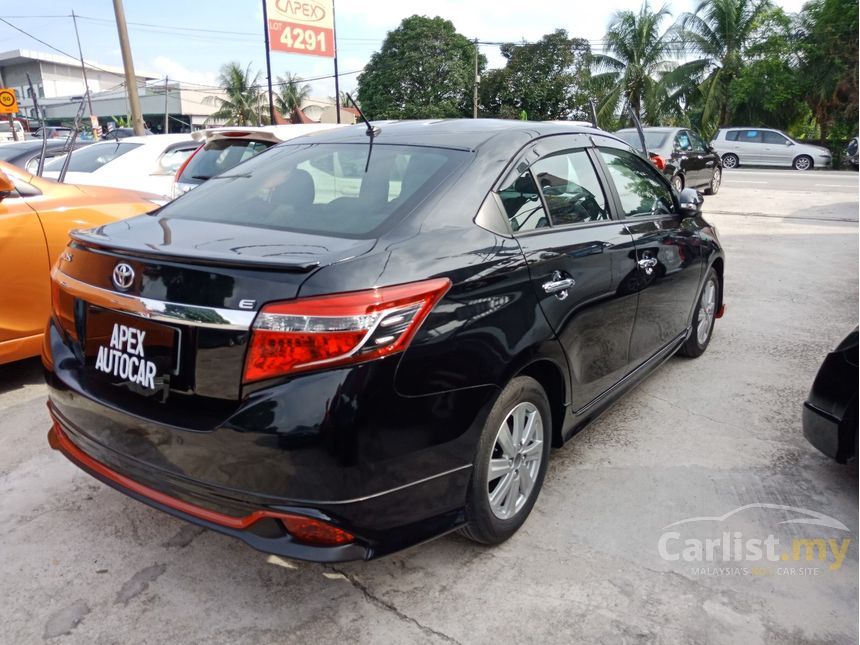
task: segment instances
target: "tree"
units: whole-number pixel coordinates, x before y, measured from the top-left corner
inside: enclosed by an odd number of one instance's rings
[[[631,11],[618,11],[614,16],[605,37],[606,54],[594,56],[596,70],[607,70],[595,76],[595,84],[614,88],[604,98],[599,110],[599,117],[614,113],[622,100],[631,107],[639,119],[658,124],[669,103],[663,76],[675,66],[671,59],[678,48],[673,42],[674,27],[661,30],[661,25],[670,14],[666,6],[655,12],[646,0],[637,14]]]
[[[311,90],[311,86],[303,83],[302,79],[296,75],[288,73],[283,77],[277,77],[277,81],[279,88],[274,97],[274,104],[277,111],[294,122],[300,122],[296,114],[301,108],[303,102],[309,97]]]
[[[501,53],[507,61],[503,69],[488,71],[482,78],[480,90],[482,115],[497,116],[504,118],[519,118],[524,111],[531,120],[554,120],[575,117],[582,118],[587,112],[588,100],[587,91],[590,72],[590,49],[587,41],[577,38],[570,38],[565,30],[559,29],[552,33],[545,35],[537,42],[517,44],[509,43],[501,45]]]
[[[364,71],[358,78],[358,101],[368,118],[380,119],[438,118],[467,116],[471,114],[474,73],[475,44],[456,31],[452,22],[439,17],[431,18],[415,15],[404,19],[396,29],[388,33],[380,50],[372,55]],[[479,71],[486,67],[486,59],[481,55],[479,59]]]
[[[262,122],[265,109],[265,98],[259,86],[260,76],[259,71],[252,74],[250,63],[244,71],[237,62],[230,62],[222,66],[219,77],[219,84],[227,97],[213,96],[208,96],[203,99],[206,103],[218,105],[218,109],[210,115],[208,119],[224,119],[227,125],[257,125]]]
[[[858,115],[858,0],[813,0],[804,6],[800,19],[802,33],[800,47],[800,78],[808,104],[820,129],[821,138],[827,140],[835,128],[837,137],[846,138],[856,134]]]
[[[680,18],[681,34],[687,51],[702,56],[679,67],[678,73],[699,81],[702,106],[700,129],[707,135],[719,127],[730,125],[730,86],[742,69],[749,45],[764,15],[771,7],[769,0],[702,0],[693,13],[686,13]]]

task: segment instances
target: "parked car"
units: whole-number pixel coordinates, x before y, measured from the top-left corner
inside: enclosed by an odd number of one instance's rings
[[[72,131],[71,128],[59,126],[44,126],[45,134],[45,138],[50,139],[68,139],[71,135]],[[37,138],[42,139],[42,128],[38,128],[31,133],[31,139]]]
[[[212,177],[226,171],[277,144],[296,137],[345,126],[336,124],[293,124],[285,125],[254,127],[245,126],[209,128],[192,133],[193,139],[201,143],[200,148],[191,155],[176,173],[172,196],[178,197]]]
[[[167,197],[171,196],[174,176],[178,169],[199,145],[186,134],[173,135],[154,135],[142,137],[131,137],[116,141],[97,142],[72,153],[65,181],[78,184],[108,186],[152,193]],[[44,177],[58,178],[64,162],[64,157],[58,157],[45,165]]]
[[[44,329],[51,310],[51,283],[49,273],[51,266],[66,246],[71,229],[92,227],[153,210],[158,206],[146,195],[116,189],[74,186],[36,177],[15,166],[0,161],[0,267],[2,302],[0,309],[0,364],[39,355]]]
[[[719,155],[702,138],[698,133],[691,129],[670,127],[645,127],[643,130],[646,144],[651,161],[671,182],[678,192],[686,187],[702,189],[707,194],[717,194],[721,183],[722,169]],[[640,149],[641,145],[638,130],[630,128],[614,133],[636,149]]]
[[[711,145],[720,156],[724,168],[732,169],[741,165],[776,166],[792,167],[797,170],[809,170],[815,167],[829,167],[833,156],[827,148],[796,142],[779,130],[763,128],[744,128],[723,128],[719,130]]]
[[[850,458],[858,456],[858,326],[833,351],[826,356],[813,383],[809,396],[803,405],[803,432],[808,441],[824,454],[840,463],[844,463]]]
[[[116,141],[136,136],[132,127],[117,127],[113,129],[104,131],[102,135],[102,139],[107,140],[112,140]],[[145,129],[144,136],[154,135],[152,131],[148,129]]]
[[[27,140],[22,142],[0,144],[0,161],[4,161],[24,169],[30,174],[34,174],[38,167],[38,163],[42,150],[42,141]],[[46,161],[65,154],[68,149],[67,141],[54,139],[47,142],[46,151]],[[74,149],[80,148],[88,144],[84,142],[75,144]]]
[[[701,215],[702,198],[691,188],[676,194],[664,176],[619,138],[591,128],[531,122],[469,119],[386,123],[337,129],[285,142],[143,217],[78,233],[54,270],[55,305],[44,353],[53,424],[48,440],[74,463],[109,485],[170,514],[243,540],[258,549],[299,559],[333,561],[378,557],[459,528],[476,541],[494,545],[521,527],[538,497],[552,445],[560,445],[675,352],[694,358],[706,351],[722,308],[724,255],[715,230]]]
[[[860,167],[860,154],[858,154],[858,137],[853,137],[846,146],[845,153],[846,161],[854,170],[858,170]]]

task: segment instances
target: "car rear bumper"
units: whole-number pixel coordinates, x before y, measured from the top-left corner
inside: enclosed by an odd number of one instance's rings
[[[825,412],[813,406],[808,402],[804,402],[802,418],[803,433],[808,442],[825,455],[833,459],[844,461],[842,454],[843,450],[840,444],[839,420],[835,419]]]

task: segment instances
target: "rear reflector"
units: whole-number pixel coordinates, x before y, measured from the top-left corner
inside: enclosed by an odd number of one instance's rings
[[[326,546],[336,546],[351,543],[355,539],[352,534],[317,519],[301,516],[282,517],[281,521],[287,530],[297,541],[313,545]]]
[[[426,317],[451,286],[450,279],[441,278],[364,291],[299,299],[266,305],[255,319],[244,372],[244,382],[252,382],[296,372],[367,361],[404,351]]]
[[[666,162],[664,158],[659,155],[655,153],[650,153],[649,156],[652,162],[658,170],[664,170],[666,166]]]

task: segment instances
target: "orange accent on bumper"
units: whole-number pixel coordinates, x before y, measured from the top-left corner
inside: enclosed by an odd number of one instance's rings
[[[88,455],[75,445],[64,433],[59,424],[55,421],[48,434],[49,445],[54,449],[58,450],[74,461],[95,473],[116,483],[126,489],[162,505],[205,521],[236,530],[244,530],[262,519],[269,518],[280,520],[286,527],[288,522],[319,521],[303,516],[264,510],[256,511],[243,517],[235,517],[207,509],[175,498],[137,482],[115,471]],[[350,535],[350,541],[354,538]]]

